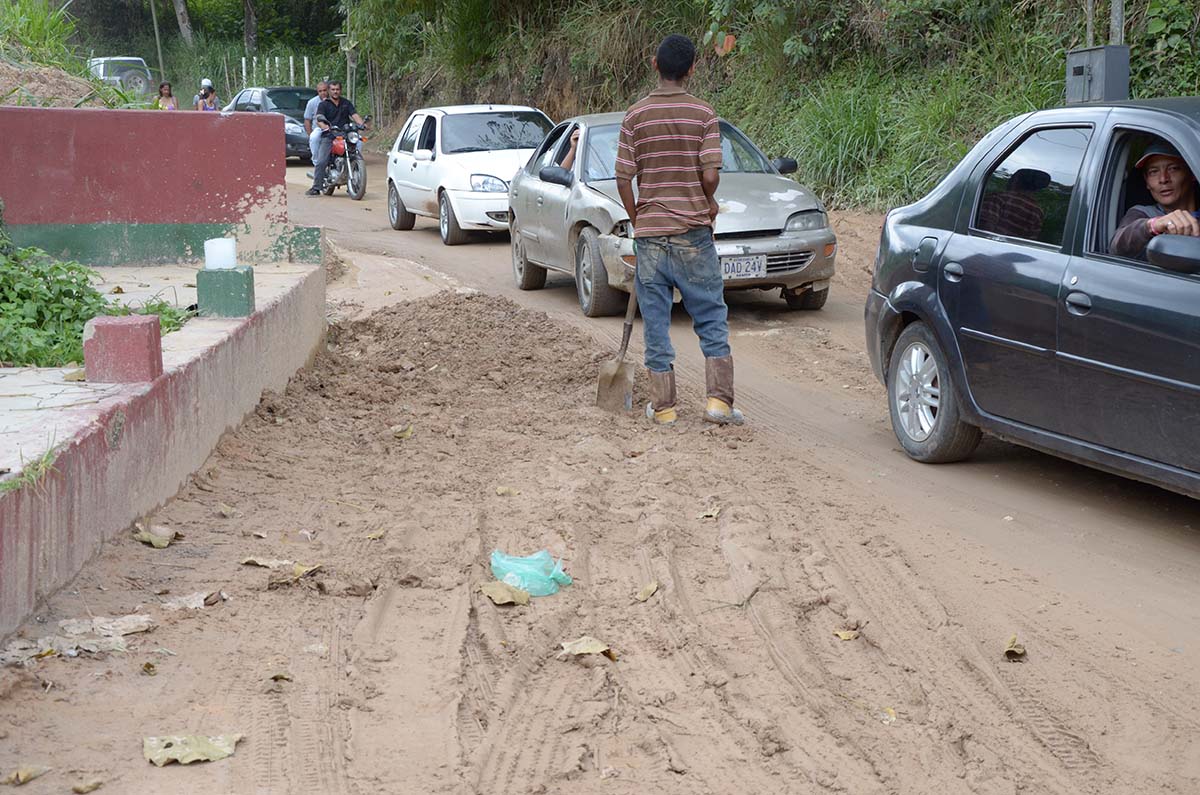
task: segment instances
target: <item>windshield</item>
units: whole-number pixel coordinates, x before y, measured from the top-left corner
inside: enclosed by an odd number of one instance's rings
[[[532,149],[538,146],[552,126],[548,118],[536,111],[497,111],[479,113],[446,115],[442,122],[442,152],[448,154],[478,151],[524,149]]]
[[[583,182],[594,182],[615,179],[615,164],[619,132],[619,124],[594,127],[588,131],[584,165]],[[774,173],[774,169],[757,148],[736,128],[724,121],[720,121],[720,130],[722,142],[723,173]]]
[[[105,76],[118,76],[131,69],[139,71],[149,71],[143,59],[114,59],[102,62],[102,66]]]
[[[265,109],[288,113],[297,111],[302,113],[309,100],[316,95],[316,91],[309,88],[272,89],[266,93],[267,100]]]

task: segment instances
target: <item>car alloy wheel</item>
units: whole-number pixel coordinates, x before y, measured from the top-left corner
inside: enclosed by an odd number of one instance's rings
[[[914,341],[902,352],[897,373],[897,382],[894,388],[896,407],[902,429],[914,442],[923,442],[933,434],[937,427],[941,396],[941,379],[936,360],[924,342]]]
[[[449,202],[443,193],[439,203],[439,230],[443,241],[447,240],[449,229]]]
[[[388,204],[389,220],[393,227],[397,226],[399,218],[399,205],[398,207],[399,197],[397,191],[394,185],[389,184],[388,199]]]

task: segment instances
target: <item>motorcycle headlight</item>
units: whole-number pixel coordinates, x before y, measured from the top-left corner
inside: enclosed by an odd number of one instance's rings
[[[356,144],[359,142],[360,138],[359,134],[355,132],[350,132],[346,137],[348,143],[352,144]]]
[[[791,216],[786,223],[785,230],[790,232],[813,231],[828,227],[827,215],[823,212],[815,210],[797,213]]]
[[[472,190],[478,192],[508,192],[508,186],[504,181],[496,177],[489,175],[475,174],[470,177]]]

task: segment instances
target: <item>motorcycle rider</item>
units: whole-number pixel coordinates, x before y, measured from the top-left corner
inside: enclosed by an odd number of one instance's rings
[[[314,171],[314,179],[312,187],[305,194],[309,196],[319,196],[325,179],[326,170],[334,137],[331,128],[344,128],[351,121],[359,125],[364,125],[363,119],[357,112],[353,104],[341,96],[342,84],[337,79],[328,82],[328,97],[319,104],[314,122],[323,132],[318,148]]]

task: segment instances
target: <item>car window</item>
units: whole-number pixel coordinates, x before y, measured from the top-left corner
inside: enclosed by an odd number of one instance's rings
[[[563,124],[551,132],[542,143],[537,153],[532,157],[528,166],[529,173],[536,175],[540,173],[541,169],[552,164],[552,159],[557,145],[561,140],[563,135],[570,125]]]
[[[975,209],[973,228],[980,231],[1061,246],[1071,197],[1077,181],[1080,168],[1091,134],[1090,127],[1038,129],[1029,134],[998,164],[985,177],[979,201]]]
[[[259,111],[263,109],[262,98],[262,92],[258,90],[255,90],[250,93],[250,97],[248,103],[248,109],[256,111]]]
[[[614,124],[588,128],[583,165],[583,182],[595,182],[615,179],[615,163],[618,145],[620,125]]]
[[[266,109],[284,112],[303,112],[309,100],[316,95],[315,90],[306,88],[289,88],[285,89],[274,89],[266,92]]]
[[[397,150],[410,153],[414,151],[418,134],[426,117],[422,114],[413,117],[399,139]]]
[[[245,111],[250,109],[253,93],[251,90],[246,90],[239,94],[235,102],[235,111]]]
[[[477,151],[524,149],[535,149],[553,125],[545,115],[537,111],[493,111],[489,112],[447,115],[442,121],[442,151],[448,154]]]
[[[436,144],[436,118],[430,116],[426,118],[419,135],[416,148],[419,150],[427,150],[434,151]]]
[[[722,152],[722,173],[772,173],[774,169],[763,154],[755,147],[743,133],[732,125],[722,120],[719,124]]]

